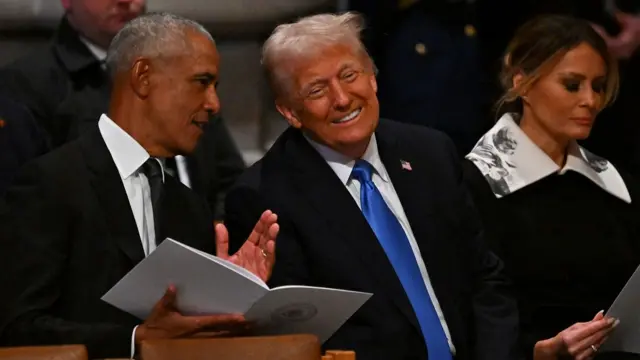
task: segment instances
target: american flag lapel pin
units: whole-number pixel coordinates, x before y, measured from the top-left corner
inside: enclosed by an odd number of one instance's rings
[[[413,171],[412,170],[411,164],[407,161],[401,160],[401,163],[402,169],[409,171]]]

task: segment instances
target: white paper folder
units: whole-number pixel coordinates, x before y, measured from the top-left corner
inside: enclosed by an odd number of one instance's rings
[[[606,313],[606,316],[617,318],[620,322],[610,335],[607,340],[600,348],[599,352],[608,352],[615,351],[640,354],[640,266],[635,271]]]
[[[158,248],[142,261],[103,296],[102,300],[141,319],[145,319],[150,314],[153,307],[165,292],[169,285],[173,284],[177,290],[177,307],[183,315],[201,315],[237,313],[244,314],[247,320],[256,322],[255,331],[257,335],[269,335],[303,333],[315,334],[323,343],[371,297],[371,293],[305,286],[286,286],[270,289],[260,278],[243,268],[217,257],[200,251],[171,239],[165,239]]]

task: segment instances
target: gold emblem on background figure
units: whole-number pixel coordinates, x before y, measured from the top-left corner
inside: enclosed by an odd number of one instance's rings
[[[473,25],[469,24],[465,26],[464,29],[465,34],[469,37],[473,37],[477,34],[477,30],[476,29]]]
[[[422,43],[416,43],[414,48],[415,48],[416,53],[417,53],[420,55],[426,55],[426,54],[428,51],[426,46]]]

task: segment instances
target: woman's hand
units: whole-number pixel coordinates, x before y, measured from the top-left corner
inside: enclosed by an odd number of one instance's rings
[[[611,331],[618,325],[619,320],[612,318],[605,318],[601,310],[591,321],[575,324],[559,333],[553,338],[537,342],[534,348],[534,360],[556,360],[561,356],[570,356],[578,360],[585,360],[592,359],[596,354],[598,349],[606,340]]]

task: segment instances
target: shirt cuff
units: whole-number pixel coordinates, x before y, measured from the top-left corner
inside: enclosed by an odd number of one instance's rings
[[[132,332],[131,340],[130,355],[131,353],[130,359],[134,359],[136,347],[135,346],[135,336],[138,326],[135,326]]]

